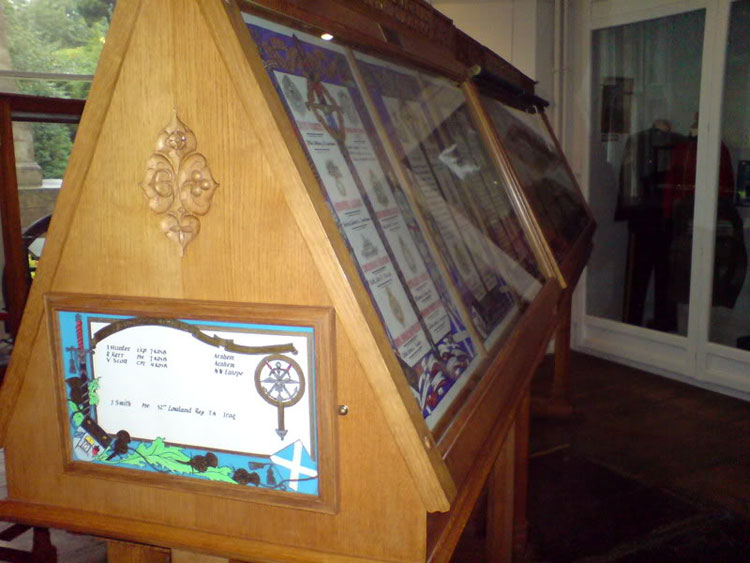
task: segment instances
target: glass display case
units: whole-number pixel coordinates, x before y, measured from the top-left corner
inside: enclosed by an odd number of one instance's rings
[[[488,480],[491,504],[508,508],[508,519],[488,518],[488,542],[496,553],[522,552],[525,540],[525,488],[531,377],[565,314],[565,305],[587,256],[593,223],[544,118],[510,109],[480,95],[460,57],[462,36],[423,0],[404,2],[269,0],[253,2],[120,0],[56,210],[0,403],[0,435],[9,462],[10,498],[0,502],[0,515],[58,525],[147,545],[186,549],[239,560],[448,560]],[[15,479],[43,450],[55,458],[32,480]],[[518,83],[530,87],[512,67],[499,65]],[[27,448],[32,425],[38,439]]]

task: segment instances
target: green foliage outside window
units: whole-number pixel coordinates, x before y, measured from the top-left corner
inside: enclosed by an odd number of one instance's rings
[[[36,72],[76,74],[93,74],[103,46],[114,6],[116,0],[0,0],[2,7],[0,18],[4,17],[5,41],[9,51],[14,70]],[[65,169],[72,144],[72,129],[64,125],[52,124],[32,124],[32,130],[34,138],[36,159],[43,170],[45,178],[61,178]],[[90,83],[83,81],[17,80],[19,93],[66,98],[87,98]]]

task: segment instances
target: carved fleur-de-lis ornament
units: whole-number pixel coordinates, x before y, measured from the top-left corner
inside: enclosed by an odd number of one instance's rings
[[[170,122],[158,135],[154,152],[147,161],[145,178],[140,185],[149,201],[149,207],[156,213],[163,216],[160,222],[161,229],[167,237],[178,244],[180,255],[184,256],[185,248],[200,232],[201,224],[198,217],[206,214],[210,209],[214,193],[219,185],[213,178],[207,161],[203,154],[197,152],[197,139],[192,130],[179,119],[175,110]]]

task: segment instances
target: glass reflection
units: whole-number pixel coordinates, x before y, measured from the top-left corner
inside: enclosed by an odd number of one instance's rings
[[[506,330],[508,323],[537,292],[543,279],[508,197],[507,188],[492,164],[471,118],[466,99],[461,89],[446,80],[358,54],[360,67],[370,94],[404,167],[413,176],[414,198],[466,306],[470,310],[476,329],[486,341],[493,342]]]
[[[727,51],[724,88],[719,180],[715,241],[710,341],[750,351],[750,283],[746,274],[747,266],[747,247],[750,242],[750,111],[748,107],[750,92],[750,1],[744,0],[732,4]]]
[[[701,10],[596,31],[593,36],[592,105],[593,109],[590,166],[590,205],[598,224],[593,255],[590,261],[586,300],[589,314],[671,333],[686,334],[692,246],[692,229],[702,49],[705,12]]]
[[[548,243],[558,263],[563,261],[567,253],[589,223],[589,219],[583,198],[541,114],[525,112],[489,98],[484,98],[484,102],[497,129],[503,146],[510,156],[512,165],[518,176],[523,190]]]

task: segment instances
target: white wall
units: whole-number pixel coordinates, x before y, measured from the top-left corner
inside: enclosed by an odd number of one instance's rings
[[[434,7],[453,20],[455,25],[463,31],[507,60],[512,62],[513,52],[513,0],[483,0],[448,1],[436,0],[432,2]]]
[[[452,19],[457,27],[508,61],[525,74],[539,83],[536,90],[537,94],[549,101],[553,101],[554,31],[554,0],[475,0],[451,1],[433,0],[433,6]]]

